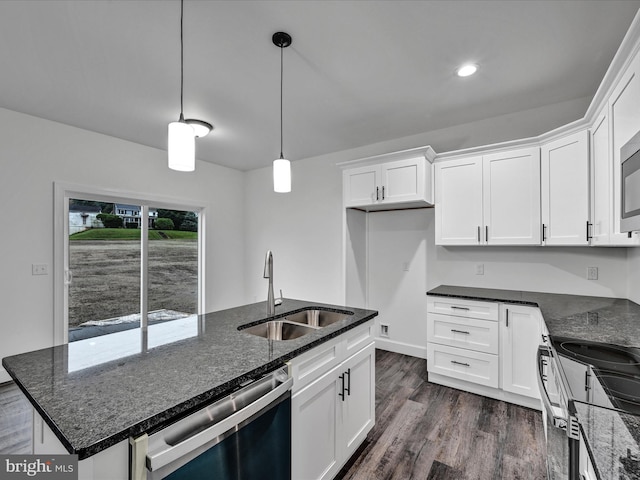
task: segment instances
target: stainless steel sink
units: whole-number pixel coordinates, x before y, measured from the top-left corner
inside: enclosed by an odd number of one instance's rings
[[[313,309],[310,310],[306,310],[288,315],[284,318],[288,321],[306,325],[313,327],[325,327],[344,319],[351,315],[351,312],[345,312],[345,313]]]
[[[239,330],[261,337],[271,340],[292,340],[337,322],[346,318],[354,313],[346,311],[339,312],[316,309],[310,309],[288,315],[280,319],[268,321],[249,327],[240,326]]]
[[[318,329],[316,328],[296,323],[293,323],[281,320],[275,320],[266,322],[241,330],[254,335],[259,336],[271,340],[291,340],[312,332]]]

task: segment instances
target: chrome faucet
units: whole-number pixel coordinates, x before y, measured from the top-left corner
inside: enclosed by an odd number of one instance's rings
[[[271,250],[267,250],[265,258],[265,262],[263,278],[268,278],[269,280],[268,284],[267,305],[267,315],[271,316],[275,314],[275,302],[273,288],[273,255]]]

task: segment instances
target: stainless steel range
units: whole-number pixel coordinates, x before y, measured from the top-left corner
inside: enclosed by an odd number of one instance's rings
[[[538,365],[540,390],[544,405],[543,413],[547,443],[547,466],[550,480],[580,480],[579,464],[580,440],[580,427],[576,417],[575,401],[640,416],[640,348],[625,347],[562,337],[546,337],[538,352]]]

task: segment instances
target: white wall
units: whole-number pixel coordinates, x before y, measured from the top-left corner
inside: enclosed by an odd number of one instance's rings
[[[196,173],[180,173],[169,170],[166,165],[167,152],[0,108],[0,202],[3,214],[3,233],[0,237],[3,263],[0,272],[2,315],[0,321],[0,358],[53,345],[53,205],[54,181],[129,192],[141,192],[179,199],[208,206],[206,237],[209,254],[206,259],[207,290],[206,303],[208,311],[241,304],[244,300],[243,256],[244,252],[243,235],[244,188],[242,172],[197,161]],[[31,276],[32,263],[43,263],[49,265],[49,276]],[[0,369],[0,383],[9,379],[5,371]]]
[[[626,297],[640,305],[640,247],[628,249],[628,289]]]
[[[343,296],[341,267],[342,245],[342,194],[341,171],[330,161],[304,161],[292,162],[292,192],[288,194],[273,193],[272,172],[270,167],[246,172],[245,257],[246,301],[251,302],[266,300],[268,282],[263,276],[265,252],[270,248],[274,256],[274,290],[277,297],[281,288],[285,297],[311,300],[330,303],[341,303]]]

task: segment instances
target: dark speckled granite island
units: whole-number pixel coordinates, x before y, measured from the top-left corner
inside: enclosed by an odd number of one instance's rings
[[[640,348],[640,305],[626,299],[478,288],[442,285],[429,291],[429,295],[533,306],[540,309],[551,337],[567,337],[582,340]],[[640,416],[625,414],[615,410],[575,402],[579,421],[601,479],[640,479]]]
[[[149,326],[145,349],[138,329],[118,333],[122,339],[115,350],[100,351],[101,341],[96,341],[96,351],[87,343],[77,342],[4,358],[2,364],[67,450],[78,455],[81,461],[127,438],[153,432],[231,392],[248,380],[257,378],[282,366],[290,359],[375,317],[376,311],[289,299],[284,299],[283,304],[277,307],[275,316],[267,318],[265,301],[258,303],[192,317],[171,335],[158,338],[155,325]],[[349,311],[354,313],[345,319],[293,340],[271,341],[240,331],[238,327],[273,319],[312,307],[333,311]]]

